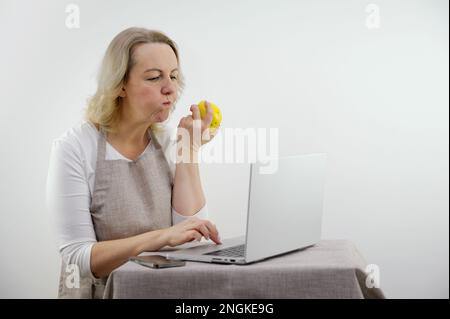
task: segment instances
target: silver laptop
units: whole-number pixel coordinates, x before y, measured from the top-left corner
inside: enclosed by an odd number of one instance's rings
[[[248,199],[247,224],[245,236],[223,240],[221,246],[210,242],[198,243],[192,247],[170,251],[165,254],[167,258],[206,262],[221,263],[246,264],[314,245],[320,240],[326,163],[326,153],[312,154],[276,158],[278,168],[274,174],[260,174],[260,167],[264,167],[268,164],[254,163],[250,164],[250,183]]]

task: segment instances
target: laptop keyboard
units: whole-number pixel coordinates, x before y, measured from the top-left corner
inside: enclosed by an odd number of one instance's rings
[[[225,256],[230,257],[244,257],[245,255],[245,244],[237,246],[235,246],[220,250],[214,251],[209,253],[205,253],[205,255]]]

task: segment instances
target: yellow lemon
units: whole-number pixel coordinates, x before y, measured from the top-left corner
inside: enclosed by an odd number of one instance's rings
[[[220,110],[218,106],[213,103],[208,101],[213,110],[213,116],[212,121],[210,127],[214,129],[218,128],[222,120],[222,115]],[[204,100],[203,100],[197,104],[200,112],[200,116],[203,120],[206,114],[206,104]]]

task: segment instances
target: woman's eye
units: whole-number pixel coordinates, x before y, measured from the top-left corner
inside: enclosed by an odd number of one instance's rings
[[[159,77],[155,77],[157,78],[150,78],[146,80],[148,80],[153,81],[159,79]],[[173,77],[170,78],[177,80],[177,77],[173,76]]]

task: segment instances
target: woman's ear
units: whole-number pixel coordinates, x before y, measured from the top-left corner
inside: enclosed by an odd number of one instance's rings
[[[123,98],[126,97],[126,92],[124,87],[123,86],[120,92],[119,96]]]

